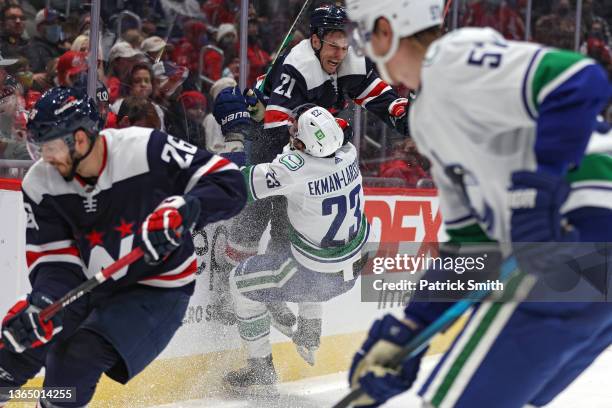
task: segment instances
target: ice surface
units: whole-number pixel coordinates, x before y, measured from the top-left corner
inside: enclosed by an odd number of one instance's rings
[[[334,374],[287,383],[279,384],[278,389],[281,396],[271,399],[249,397],[244,399],[221,396],[194,401],[190,401],[160,406],[156,408],[252,408],[323,408],[330,407],[347,393],[346,384],[346,373]],[[546,408],[573,408],[577,407],[600,408],[612,408],[612,347],[599,357],[589,369],[555,400]],[[391,408],[416,408],[421,406],[420,401],[412,390],[388,402],[384,407]],[[421,373],[417,382],[420,384],[435,365],[438,357],[428,357],[423,361]]]

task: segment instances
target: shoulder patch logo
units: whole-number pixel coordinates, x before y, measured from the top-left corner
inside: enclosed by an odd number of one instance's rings
[[[343,161],[342,158],[338,157],[335,157],[335,164],[337,164]]]
[[[296,171],[304,165],[304,159],[299,155],[294,153],[290,153],[281,157],[279,161],[286,167],[291,171]]]

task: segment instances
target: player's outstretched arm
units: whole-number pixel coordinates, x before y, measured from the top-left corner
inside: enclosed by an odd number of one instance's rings
[[[363,76],[361,81],[357,82],[348,89],[348,95],[358,104],[369,111],[373,113],[381,120],[399,133],[406,136],[409,134],[408,117],[408,99],[400,97],[394,89],[377,76],[373,63],[367,58],[365,58],[366,69],[367,75]]]

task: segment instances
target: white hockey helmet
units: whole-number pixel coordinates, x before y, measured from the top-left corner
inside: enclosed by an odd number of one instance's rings
[[[301,141],[305,146],[304,151],[310,155],[316,157],[326,157],[331,155],[337,151],[343,145],[344,133],[336,121],[335,117],[327,109],[311,104],[306,104],[294,109],[293,122],[290,128],[291,136]]]
[[[348,15],[351,21],[347,26],[348,36],[353,48],[358,54],[366,55],[376,63],[382,79],[388,82],[392,82],[385,65],[395,54],[399,46],[400,39],[432,27],[441,25],[443,21],[444,0],[346,0],[346,4]],[[381,56],[374,53],[371,44],[371,38],[377,20],[382,17],[386,18],[390,23],[393,33],[392,43],[387,53]]]

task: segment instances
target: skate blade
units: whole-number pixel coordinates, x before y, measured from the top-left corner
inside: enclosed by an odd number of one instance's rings
[[[296,345],[296,349],[298,353],[304,360],[306,362],[311,366],[314,366],[315,362],[315,355],[316,349],[309,349],[305,347]]]
[[[293,328],[288,326],[282,325],[275,320],[271,318],[271,325],[280,332],[289,338],[292,339],[294,334]]]
[[[225,389],[232,393],[233,395],[243,397],[251,397],[270,398],[274,398],[280,395],[277,388],[275,384],[265,385],[254,385],[247,387],[234,386],[229,384],[224,384]]]

